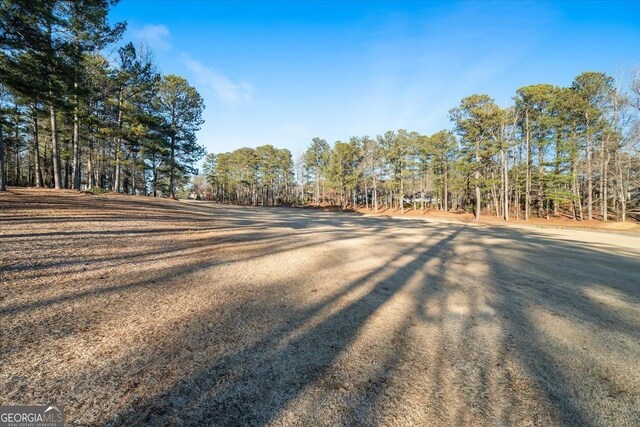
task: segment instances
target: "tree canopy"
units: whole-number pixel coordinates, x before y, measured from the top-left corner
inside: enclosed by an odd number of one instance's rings
[[[204,148],[197,144],[196,133],[202,123],[203,100],[193,86],[179,76],[162,76],[154,63],[152,53],[144,46],[137,48],[130,42],[120,46],[114,59],[104,56],[108,46],[120,40],[126,26],[124,22],[112,24],[108,21],[109,10],[117,2],[109,0],[0,0],[0,155],[2,185],[30,185],[63,188],[107,190],[130,193],[175,196],[176,185],[186,185],[189,176],[196,172],[195,164],[204,154]]]
[[[426,135],[406,130],[388,131],[373,138],[366,136],[350,138],[348,142],[338,141],[332,146],[320,137],[314,138],[301,158],[301,168],[294,173],[292,164],[283,165],[287,176],[296,176],[296,185],[287,187],[290,194],[279,193],[281,202],[327,204],[350,208],[392,209],[402,212],[407,208],[432,209],[474,212],[477,219],[482,212],[506,219],[538,217],[545,218],[556,215],[577,219],[626,219],[628,215],[637,216],[640,203],[639,111],[640,84],[635,81],[627,93],[615,89],[620,84],[604,73],[587,72],[579,75],[569,87],[540,84],[524,86],[515,92],[512,105],[501,107],[487,94],[476,94],[466,97],[449,113],[454,128]],[[234,154],[215,157],[215,179],[242,169],[237,162],[251,164],[251,157]],[[219,185],[211,198],[238,203],[256,203],[254,198],[232,196]],[[226,185],[238,186],[241,180],[225,178]]]

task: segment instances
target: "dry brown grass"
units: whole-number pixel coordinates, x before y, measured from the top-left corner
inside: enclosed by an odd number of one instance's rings
[[[639,425],[640,421],[640,243],[638,236],[574,230],[538,230],[363,217],[355,214],[283,208],[247,208],[110,195],[91,195],[26,188],[0,195],[0,404],[63,403],[71,425],[578,425]]]

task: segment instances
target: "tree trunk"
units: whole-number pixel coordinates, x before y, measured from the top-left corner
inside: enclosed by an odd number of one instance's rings
[[[540,145],[538,148],[538,192],[537,196],[538,200],[538,218],[545,216],[544,201],[543,173],[544,153],[543,147]]]
[[[572,161],[572,183],[574,198],[574,219],[576,219],[576,205],[580,221],[584,220],[583,219],[583,213],[582,200],[580,196],[580,192],[578,187],[577,174],[577,166],[575,165],[575,161]]]
[[[400,189],[399,200],[401,213],[404,213],[404,185],[403,174],[401,170],[400,185]]]
[[[62,183],[61,166],[59,152],[59,144],[57,132],[57,127],[56,110],[53,101],[53,97],[52,78],[50,77],[47,82],[48,86],[50,120],[51,120],[52,152],[54,182],[54,186],[57,190],[62,188]],[[53,56],[54,55],[52,37],[52,22],[47,20],[48,51],[47,54]],[[53,72],[50,61],[47,68],[49,72]]]
[[[377,178],[374,172],[373,187],[373,198],[374,208],[374,212],[378,212],[377,190]]]
[[[119,194],[121,186],[121,173],[120,166],[121,144],[122,118],[122,101],[123,93],[124,89],[121,87],[119,91],[118,98],[118,107],[117,126],[117,130],[118,134],[114,137],[115,153],[115,167],[114,176],[113,191]]]
[[[443,207],[444,212],[448,212],[449,210],[448,189],[448,168],[445,164],[444,171],[444,176],[443,201]]]
[[[476,141],[476,154],[475,152],[476,168],[474,174],[475,183],[474,181],[476,202],[475,220],[478,221],[480,220],[481,198],[481,193],[479,179],[480,181],[480,167],[481,163],[480,148],[480,143]]]
[[[500,197],[502,193],[502,190],[498,191],[495,184],[492,184],[491,188],[491,192],[496,216],[498,218],[502,217],[501,208],[502,206],[499,200]],[[496,182],[494,180],[494,172],[491,173],[492,182]],[[501,177],[501,185],[503,185],[503,177]],[[502,169],[500,169],[501,171],[502,173]]]
[[[587,171],[587,214],[588,220],[593,220],[593,188],[592,153],[591,140],[588,134],[589,132],[589,120],[587,115],[586,120],[586,149]]]
[[[475,181],[476,179],[475,186],[476,207],[475,210],[475,220],[478,221],[480,220],[481,198],[480,200],[481,195],[480,186],[479,184],[480,174],[480,173],[478,169],[475,172]]]
[[[80,190],[81,177],[80,162],[80,149],[78,137],[78,128],[77,117],[74,113],[73,138],[73,152],[72,175],[72,188],[76,190]]]
[[[592,167],[591,148],[587,142],[587,216],[588,220],[593,220],[593,190]]]
[[[602,220],[607,222],[608,218],[608,165],[610,156],[608,152],[604,161],[601,179],[602,183]]]
[[[505,155],[503,153],[503,171],[504,177],[503,200],[503,217],[505,221],[509,221],[509,187],[508,166],[509,152],[507,148]]]
[[[519,174],[516,169],[516,172],[514,178],[514,188],[515,192],[514,196],[515,208],[516,219],[519,220],[520,219],[521,207],[520,205],[521,201],[521,197],[520,188],[518,184],[519,178]],[[519,164],[520,159],[516,160]]]
[[[70,172],[70,168],[69,159],[67,158],[65,158],[64,163],[64,188],[70,188],[69,181]]]
[[[73,115],[73,133],[72,137],[73,141],[73,170],[72,179],[73,183],[72,188],[76,190],[80,190],[81,180],[80,158],[81,152],[80,152],[79,129],[79,123],[77,102],[77,95],[74,95],[75,103]],[[78,87],[77,83],[78,82],[74,83],[74,89]]]
[[[15,159],[14,182],[14,186],[20,186],[21,182],[20,159],[19,152],[20,154],[20,148],[19,141],[20,143],[19,128],[20,124],[18,112],[18,106],[16,102],[15,107],[15,127],[14,129],[15,133],[14,138],[15,136]]]
[[[0,191],[6,191],[6,181],[5,160],[5,148],[3,135],[2,128],[2,122],[0,119]]]
[[[560,176],[560,162],[562,161],[561,156],[562,155],[561,150],[561,130],[559,126],[557,126],[555,132],[556,130],[556,141],[555,146],[556,150],[555,155],[555,162],[554,171],[556,176]],[[556,217],[559,213],[559,199],[554,199],[553,204],[554,210],[554,214]]]
[[[152,182],[153,190],[153,197],[157,197],[157,168],[155,154],[153,157],[153,166],[152,170],[153,174]],[[221,200],[224,202],[224,199]],[[223,196],[224,198],[224,194],[223,192]]]
[[[627,193],[625,181],[624,176],[624,172],[622,164],[622,160],[620,154],[618,156],[618,162],[619,168],[618,166],[619,176],[619,185],[620,197],[619,195],[621,206],[621,221],[624,222],[626,221],[626,213]]]
[[[132,180],[131,189],[131,194],[134,195],[136,194],[136,157],[135,152],[132,157],[131,182]]]
[[[33,114],[34,134],[34,143],[35,161],[36,183],[36,187],[44,187],[44,183],[43,179],[42,168],[40,157],[39,144],[39,129],[38,122],[37,113],[34,108]]]
[[[172,133],[170,141],[170,178],[169,189],[170,197],[175,199],[175,163],[174,165],[175,157],[175,138]]]
[[[365,203],[365,209],[367,210],[369,209],[368,194],[368,190],[366,176],[364,179],[364,185]],[[354,192],[355,194],[355,191]]]
[[[530,153],[531,149],[530,138],[530,134],[529,115],[527,110],[525,117],[526,135],[526,147],[525,151],[526,163],[525,191],[525,220],[528,220],[530,215],[530,202],[531,180],[531,158]]]
[[[57,124],[56,113],[54,105],[51,102],[49,106],[51,125],[52,155],[54,182],[55,189],[62,189],[62,175],[60,158],[59,151],[59,144],[57,132]],[[49,95],[52,96],[51,92]]]
[[[87,185],[89,189],[95,187],[95,183],[93,155],[93,148],[94,144],[92,143],[90,138],[89,143],[87,161],[87,170],[88,180]]]
[[[48,160],[47,150],[49,145],[45,139],[43,158],[43,163],[44,179],[45,185],[46,187],[50,187],[52,182],[52,177],[50,163]]]

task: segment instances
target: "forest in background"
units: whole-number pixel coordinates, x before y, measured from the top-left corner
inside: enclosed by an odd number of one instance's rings
[[[177,189],[183,187],[196,170],[194,166],[205,154],[204,148],[197,143],[196,134],[202,123],[203,99],[185,78],[174,75],[162,75],[154,63],[152,52],[144,46],[136,48],[130,41],[119,47],[114,55],[104,54],[120,40],[126,26],[125,22],[110,24],[107,18],[109,10],[117,1],[109,0],[0,0],[0,190],[5,190],[7,185],[63,188],[122,192],[130,194],[175,196]]]
[[[483,210],[506,220],[512,217],[524,219],[562,215],[579,220],[625,220],[639,217],[640,191],[640,77],[633,78],[629,87],[601,72],[584,72],[575,78],[570,87],[559,87],[548,84],[528,85],[517,90],[511,106],[500,108],[489,95],[477,94],[466,97],[449,114],[454,128],[427,135],[402,129],[374,137],[364,136],[336,142],[331,146],[322,138],[314,138],[307,151],[294,160],[290,151],[268,145],[205,156],[204,174],[194,181],[194,191],[200,197],[225,202],[251,205],[300,204],[328,204],[349,208],[361,206],[377,211],[381,207],[404,212],[405,207],[474,212],[477,219]]]
[[[127,23],[109,24],[107,15],[115,0],[0,0],[0,190],[10,186],[35,186],[175,197],[176,193],[228,203],[255,205],[305,204],[394,209],[404,212],[406,207],[450,211],[486,212],[507,219],[562,215],[577,219],[623,220],[639,217],[640,193],[640,77],[616,80],[601,72],[585,72],[576,77],[569,87],[539,84],[518,88],[509,107],[498,106],[489,95],[469,95],[449,112],[453,128],[426,135],[401,129],[373,137],[359,136],[330,144],[316,137],[306,151],[295,158],[289,150],[268,145],[206,155],[202,175],[193,177],[196,163],[205,156],[204,148],[197,143],[196,134],[202,124],[203,99],[184,77],[160,74],[149,49],[124,42],[116,49]]]

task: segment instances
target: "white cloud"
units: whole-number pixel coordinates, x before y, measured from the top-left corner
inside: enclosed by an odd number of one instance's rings
[[[217,96],[221,100],[229,103],[238,104],[246,103],[252,100],[252,87],[249,82],[240,81],[236,82],[232,80],[227,76],[223,74],[210,69],[198,61],[192,58],[186,53],[181,54],[187,68],[194,74],[196,81],[200,84],[213,91]]]
[[[171,49],[171,45],[169,41],[171,34],[169,30],[165,25],[159,24],[146,25],[140,29],[134,31],[133,35],[137,40],[145,42],[152,47],[160,50],[167,51]]]

